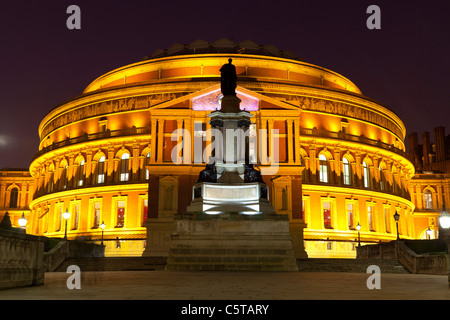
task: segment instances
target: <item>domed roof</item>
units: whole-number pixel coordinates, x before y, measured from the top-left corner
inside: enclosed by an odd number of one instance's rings
[[[144,57],[144,60],[180,55],[199,54],[222,53],[248,54],[278,57],[303,61],[298,58],[290,51],[283,51],[277,48],[273,45],[259,45],[252,41],[248,40],[240,42],[234,42],[228,39],[223,38],[214,42],[210,42],[200,39],[199,39],[188,44],[183,44],[177,43],[166,49],[158,49],[149,56]]]

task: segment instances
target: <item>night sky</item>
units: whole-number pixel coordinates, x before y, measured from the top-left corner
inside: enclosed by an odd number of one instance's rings
[[[251,40],[259,44],[273,44],[281,50],[289,50],[304,61],[328,68],[339,73],[353,81],[365,95],[380,102],[398,114],[406,125],[407,133],[432,131],[437,126],[446,126],[446,134],[450,133],[449,114],[450,88],[450,7],[447,1],[377,1],[306,1],[302,0],[290,1],[172,1],[103,1],[60,0],[56,1],[12,1],[0,7],[0,73],[0,168],[27,168],[38,147],[38,125],[45,115],[57,105],[80,94],[89,83],[99,76],[118,67],[139,61],[159,48],[165,49],[176,43],[187,44],[198,39],[212,41],[227,38],[236,42]],[[381,30],[369,30],[366,26],[367,6],[377,4],[381,10]],[[74,4],[81,8],[81,30],[70,30],[66,28],[67,7]]]

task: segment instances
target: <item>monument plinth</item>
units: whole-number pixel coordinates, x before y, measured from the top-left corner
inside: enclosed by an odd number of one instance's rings
[[[221,134],[214,136],[215,142],[214,155],[201,173],[192,190],[192,202],[187,208],[187,213],[175,217],[175,231],[172,236],[170,249],[166,269],[171,270],[278,271],[298,271],[290,233],[288,216],[277,214],[269,200],[269,190],[259,171],[255,169],[249,158],[248,135],[252,114],[240,109],[240,99],[235,96],[236,76],[235,67],[230,62],[222,67],[221,87],[223,96],[220,101],[221,109],[209,113],[211,127]]]

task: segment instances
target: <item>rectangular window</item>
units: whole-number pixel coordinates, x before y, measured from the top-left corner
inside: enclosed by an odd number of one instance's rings
[[[145,199],[143,201],[143,223],[145,223],[148,217],[148,201],[149,200]]]
[[[370,205],[367,206],[368,222],[368,227],[370,231],[374,231],[373,224],[373,207]]]
[[[94,205],[94,209],[93,207],[94,213],[93,228],[98,228],[100,225],[101,207],[101,203],[99,202],[95,202]]]
[[[391,232],[390,223],[389,209],[385,207],[384,209],[384,213],[385,223],[386,232],[389,233]]]
[[[329,229],[333,228],[332,227],[331,220],[331,203],[329,202],[323,202],[323,212],[324,228]]]
[[[78,229],[79,219],[80,210],[80,206],[79,204],[75,204],[73,208],[73,212],[72,214],[73,218],[72,223],[73,221],[73,226],[72,230],[74,230]]]
[[[125,201],[117,201],[117,222],[116,226],[117,228],[121,228],[124,227],[125,217]]]
[[[350,229],[354,229],[354,220],[353,205],[352,203],[348,203],[347,206],[348,225],[349,230]]]
[[[57,205],[55,211],[56,224],[55,225],[55,231],[60,231],[61,229],[63,217],[62,213],[63,215],[62,205]]]

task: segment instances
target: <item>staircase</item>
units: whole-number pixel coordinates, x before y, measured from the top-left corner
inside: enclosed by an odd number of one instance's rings
[[[224,247],[222,243],[222,247],[216,248],[172,248],[171,255],[168,260],[169,265],[168,270],[180,270],[201,271],[203,270],[214,271],[298,271],[293,268],[286,270],[286,265],[289,265],[290,250],[281,248],[272,249],[270,248],[259,248],[256,246],[249,248],[242,248]],[[295,261],[292,257],[293,263],[295,266]]]
[[[366,273],[369,266],[374,265],[380,267],[381,273],[409,273],[397,260],[389,259],[303,259],[301,260],[297,260],[298,267],[300,272],[343,272]]]
[[[163,257],[93,257],[89,258],[67,258],[54,272],[66,272],[69,265],[75,265],[79,267],[81,271],[145,271],[164,270],[167,258]]]

